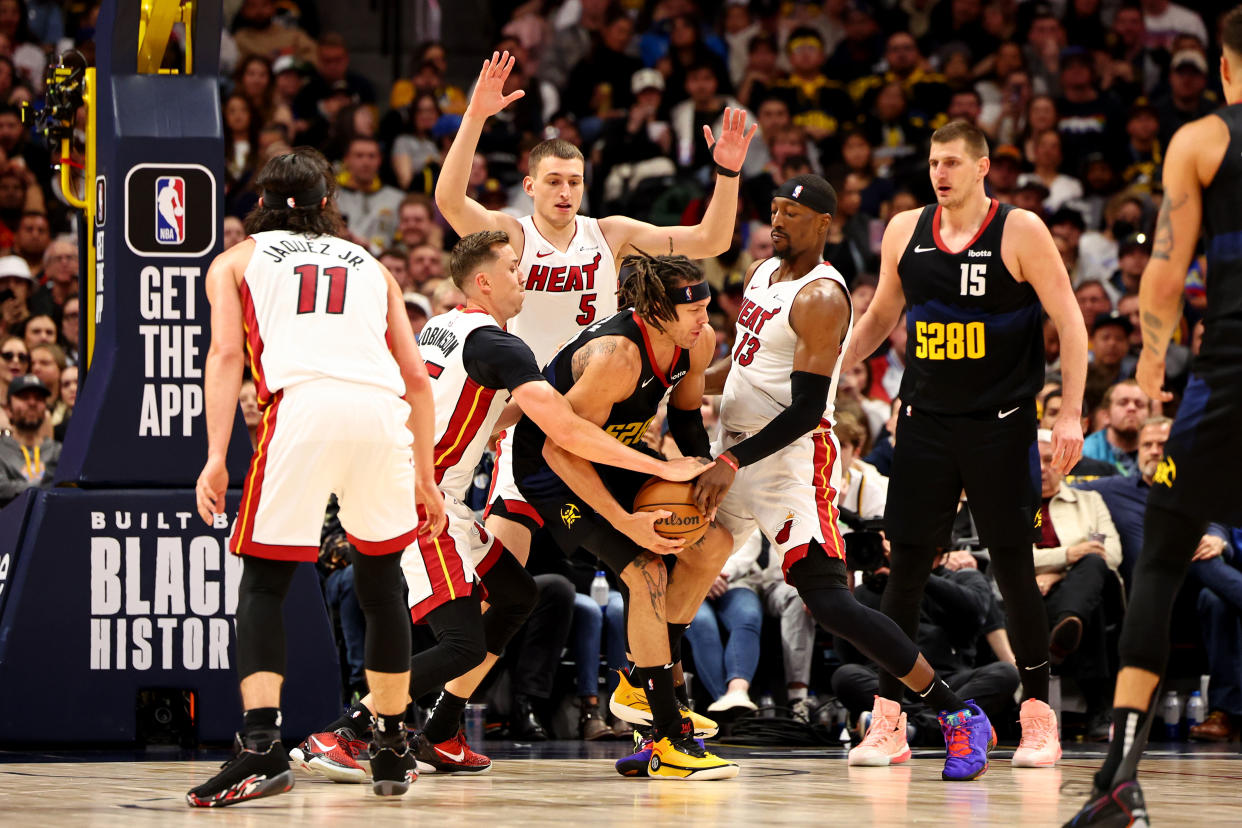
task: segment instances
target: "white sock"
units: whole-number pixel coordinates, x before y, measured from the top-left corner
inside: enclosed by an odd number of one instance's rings
[[[803,687],[797,688],[787,688],[787,697],[790,702],[807,698],[809,688]]]

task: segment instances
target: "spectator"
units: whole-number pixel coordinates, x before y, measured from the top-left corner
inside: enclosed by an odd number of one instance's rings
[[[1119,141],[1118,121],[1121,114],[1109,98],[1100,93],[1092,54],[1079,44],[1064,50],[1061,60],[1060,84],[1061,96],[1057,102],[1058,119],[1057,129],[1063,143],[1064,164],[1067,169],[1078,171],[1082,169],[1085,158],[1091,153],[1107,151]],[[1052,185],[1045,177],[1045,183]]]
[[[865,448],[870,441],[866,425],[854,416],[841,411],[834,429],[841,444],[840,463],[842,477],[838,498],[838,507],[864,519],[882,518],[887,498],[888,478],[862,459]],[[853,531],[849,526],[842,526],[842,532],[847,534]]]
[[[255,54],[247,57],[240,62],[233,76],[233,93],[243,96],[257,115],[256,120],[260,125],[276,122],[281,123],[291,128],[293,124],[292,111],[286,102],[278,98],[272,62],[267,57]]]
[[[259,167],[259,134],[261,123],[257,112],[247,98],[239,93],[235,93],[226,99],[223,109],[225,133],[225,210],[228,215],[243,217],[257,204],[259,194],[254,190],[253,181]]]
[[[47,216],[45,212],[27,211],[21,217],[14,235],[13,252],[24,259],[39,283],[45,281],[40,272],[44,264],[44,254],[50,242],[50,228]]]
[[[1208,114],[1218,106],[1215,94],[1208,90],[1208,69],[1206,59],[1200,51],[1184,50],[1175,53],[1170,63],[1168,94],[1156,99],[1153,103],[1158,115],[1160,126],[1160,140],[1162,146],[1167,146],[1173,135],[1181,126]]]
[[[53,439],[57,442],[63,444],[76,402],[78,387],[79,370],[77,365],[68,365],[62,373],[61,378],[61,398],[66,408],[63,420],[53,428]]]
[[[1160,124],[1156,109],[1144,99],[1139,99],[1131,109],[1126,125],[1128,139],[1124,156],[1124,169],[1121,176],[1124,185],[1142,191],[1150,191],[1160,181],[1163,147],[1159,139]]]
[[[222,240],[223,248],[226,250],[245,240],[246,235],[242,221],[238,216],[225,216],[223,221],[222,232]],[[76,263],[76,254],[74,259]],[[76,277],[74,283],[76,286]]]
[[[444,313],[460,304],[464,304],[465,298],[461,291],[455,287],[451,280],[438,277],[427,283],[424,287],[425,291],[424,295],[430,295],[433,314]],[[434,289],[428,290],[434,282]]]
[[[904,312],[887,338],[888,347],[885,353],[870,359],[873,382],[867,393],[869,397],[885,401],[889,401],[895,398],[898,392],[904,372],[904,361],[907,341],[906,318]]]
[[[901,403],[900,397],[894,397],[890,405],[889,417],[885,424],[884,433],[875,440],[871,452],[864,458],[864,462],[873,467],[881,474],[888,476],[891,470],[895,440],[895,434]]]
[[[1072,283],[1077,283],[1081,278],[1080,242],[1086,224],[1080,211],[1064,206],[1054,211],[1047,222],[1052,235],[1060,249],[1062,242],[1069,253],[1066,257],[1066,268]]]
[[[42,267],[43,283],[28,300],[31,313],[55,315],[65,304],[68,299],[77,295],[79,260],[77,246],[70,240],[58,239],[48,243],[43,252]]]
[[[850,85],[850,92],[860,111],[872,110],[874,100],[884,88],[894,83],[899,84],[907,100],[911,102],[916,116],[923,122],[930,122],[947,109],[950,91],[943,75],[930,71],[914,37],[906,31],[894,31],[887,37],[884,56],[887,71],[858,80]]]
[[[1025,59],[1020,45],[1011,41],[1001,44],[995,53],[980,65],[991,63],[991,71],[975,84],[974,88],[980,95],[982,106],[978,124],[994,143],[1014,143],[1025,129],[1025,116],[1032,93],[1031,79],[1026,69]]]
[[[1113,308],[1111,297],[1103,282],[1098,280],[1086,279],[1079,283],[1075,290],[1075,296],[1089,333],[1099,315],[1109,313]]]
[[[403,197],[401,191],[383,184],[377,177],[382,160],[380,144],[375,138],[358,137],[350,141],[343,164],[345,172],[338,177],[339,189],[337,200],[341,214],[345,218],[350,236],[361,245],[377,252],[391,245],[398,226],[397,211]]]
[[[991,165],[985,182],[990,195],[1002,203],[1012,203],[1017,189],[1021,166],[1021,152],[1010,143],[997,147],[991,154]]]
[[[594,38],[604,26],[610,0],[580,0],[581,13],[578,22],[557,30],[550,48],[543,49],[539,68],[542,77],[558,88],[565,88],[573,67],[589,53]]]
[[[890,415],[890,405],[884,401],[866,396],[872,385],[872,367],[870,362],[862,361],[850,368],[843,371],[838,381],[837,396],[838,401],[848,400],[857,405],[863,416],[861,422],[865,429],[866,441],[855,451],[859,459],[867,453],[864,447],[870,447],[872,440],[880,434]],[[865,311],[859,311],[856,303],[855,312],[860,315]],[[847,468],[843,461],[839,464],[843,470]]]
[[[777,81],[772,89],[773,93],[785,100],[795,124],[803,128],[812,140],[818,143],[835,136],[842,123],[848,121],[855,111],[854,102],[843,86],[823,72],[824,53],[822,36],[814,28],[802,27],[792,31],[785,47],[791,69],[789,77]]]
[[[870,220],[860,212],[863,192],[869,180],[863,176],[855,173],[848,173],[838,190],[838,211],[828,229],[827,243],[824,249],[825,260],[832,262],[849,284],[860,273],[877,270],[879,260],[871,246]]]
[[[1132,100],[1154,88],[1164,75],[1162,63],[1158,58],[1159,50],[1148,48],[1142,8],[1126,3],[1115,12],[1108,37],[1110,61],[1107,72],[1112,81],[1108,86],[1110,92],[1122,100]]]
[[[730,82],[734,88],[739,88],[747,73],[749,58],[749,48],[762,33],[762,27],[747,4],[734,2],[726,4],[723,18],[722,33],[726,46],[728,58],[727,63]]]
[[[609,697],[618,684],[617,671],[625,668],[627,664],[625,619],[622,595],[616,588],[613,574],[601,568],[609,582],[608,603],[602,607],[589,595],[579,591],[575,594],[571,638],[571,650],[577,670],[577,693],[580,708],[579,735],[584,740],[592,741],[610,736],[621,738],[632,733],[632,728],[621,719],[616,719],[610,728],[607,724],[599,700],[599,672],[601,649],[607,656],[608,675],[605,687]]]
[[[908,94],[900,82],[892,81],[879,88],[871,98],[873,105],[861,121],[861,128],[871,146],[878,174],[898,178],[905,174],[910,175],[918,165],[926,166],[925,156],[920,160],[919,154],[931,131],[924,120],[908,111]]]
[[[20,333],[25,322],[30,315],[28,301],[35,284],[28,265],[22,257],[14,255],[0,257],[0,319],[7,334]]]
[[[1104,395],[1101,407],[1104,413],[1104,426],[1090,435],[1084,440],[1083,456],[1114,464],[1123,476],[1139,475],[1138,454],[1139,432],[1142,424],[1151,413],[1151,401],[1134,379],[1125,379],[1109,387]]]
[[[562,102],[563,107],[574,114],[581,125],[586,118],[604,119],[617,117],[632,104],[633,98],[630,84],[633,74],[642,67],[642,62],[626,53],[633,35],[633,23],[623,11],[614,10],[609,13],[596,44],[590,53],[576,64],[572,69]],[[595,121],[588,133],[597,134],[600,121]]]
[[[1036,179],[1048,189],[1048,194],[1043,201],[1044,208],[1052,212],[1067,202],[1082,197],[1083,193],[1081,182],[1074,178],[1060,172],[1062,161],[1062,141],[1059,133],[1049,128],[1036,137],[1034,145],[1034,171],[1022,175],[1019,179],[1020,184],[1028,180]]]
[[[1197,39],[1200,44],[1206,44],[1208,40],[1206,28],[1200,15],[1181,5],[1165,0],[1142,0],[1146,45],[1154,49],[1169,49],[1176,37],[1183,34],[1190,35]]]
[[[7,335],[0,344],[0,392],[5,395],[2,402],[7,405],[7,393],[9,384],[13,379],[29,372],[30,356],[23,337],[12,335]]]
[[[0,0],[0,35],[8,45],[6,52],[16,68],[18,75],[34,90],[41,93],[43,88],[44,74],[47,63],[46,49],[36,36],[30,25],[30,16],[25,0]]]
[[[673,146],[673,135],[670,124],[661,116],[665,79],[656,69],[644,68],[635,72],[629,84],[636,100],[624,117],[610,119],[604,126],[597,181],[603,182],[603,199],[624,209],[625,200],[648,178],[671,174],[675,169],[669,157]],[[529,147],[523,147],[524,171],[529,172]],[[522,197],[529,199],[522,190]]]
[[[63,346],[68,367],[75,367],[79,361],[80,302],[77,296],[73,296],[66,300],[62,309],[59,341]]]
[[[1142,233],[1132,233],[1121,240],[1118,246],[1118,268],[1110,274],[1109,283],[1119,296],[1137,295],[1140,281],[1151,255],[1151,247],[1148,237]]]
[[[315,60],[315,41],[299,27],[275,22],[276,8],[275,0],[244,0],[233,24],[233,37],[242,58],[255,54],[274,60],[285,54],[294,54],[298,59],[308,62]]]
[[[413,290],[423,292],[429,281],[435,279],[444,279],[444,252],[434,245],[425,243],[412,248],[409,252],[407,260],[407,277]]]
[[[764,100],[773,96],[776,92],[775,88],[782,74],[777,66],[779,54],[775,40],[770,35],[760,34],[751,38],[747,49],[745,69],[742,75],[736,82],[738,99],[747,107],[753,110]]]
[[[43,196],[49,184],[50,154],[41,143],[31,140],[31,132],[23,124],[20,110],[12,104],[0,103],[0,149],[4,153],[0,157],[8,160],[8,173],[16,176],[21,180],[23,195],[16,207],[19,212],[11,216],[5,214],[4,219],[11,230],[16,230],[16,222],[21,210],[45,212]],[[0,202],[0,210],[13,210],[9,203]],[[28,188],[38,193],[37,197],[29,195]],[[40,187],[38,178],[44,176],[44,183]]]
[[[332,91],[343,88],[354,102],[372,105],[376,101],[374,87],[364,76],[350,71],[350,54],[344,38],[335,33],[326,33],[320,37],[310,58],[299,53],[298,57],[314,61],[316,71],[301,90],[293,106],[294,112],[298,117],[307,118],[313,113],[316,103]]]
[[[431,198],[420,193],[404,196],[398,208],[398,228],[397,237],[405,248],[412,251],[416,247],[429,244],[437,246],[439,232],[434,222],[435,212],[434,203]]]
[[[720,46],[719,53],[706,41],[697,16],[685,13],[672,16],[669,20],[668,50],[665,56],[644,55],[653,59],[649,61],[668,73],[669,105],[683,99],[687,76],[691,67],[703,65],[710,66],[716,78],[718,90],[724,94],[732,94],[733,87],[727,67],[723,59],[723,46],[713,34],[710,39]]]
[[[57,329],[54,319],[49,315],[36,315],[28,318],[24,332],[25,342],[28,350],[32,351],[37,345],[45,343],[55,343],[57,339]]]
[[[1084,280],[1109,280],[1118,267],[1119,242],[1143,229],[1144,201],[1140,196],[1130,192],[1123,192],[1110,197],[1103,211],[1103,226],[1099,229],[1086,232],[1080,241],[1081,266]]]
[[[509,738],[518,741],[545,741],[550,737],[542,719],[552,692],[558,665],[570,633],[576,593],[572,583],[562,574],[542,573],[534,576],[538,592],[538,600],[532,612],[506,648],[501,660],[511,676]]]
[[[1022,150],[1024,161],[1032,167],[1035,163],[1037,138],[1046,131],[1056,129],[1059,118],[1055,100],[1047,95],[1037,95],[1029,99],[1026,112],[1025,129],[1016,140]]]
[[[275,60],[272,65],[273,77],[273,103],[279,116],[273,119],[284,124],[291,134],[304,130],[308,122],[307,118],[297,118],[293,111],[293,104],[306,84],[311,70],[309,64],[300,61],[292,55],[283,55]]]
[[[44,342],[30,348],[30,372],[38,378],[49,392],[46,404],[51,416],[51,423],[54,427],[61,422],[67,411],[67,407],[61,398],[60,391],[61,374],[67,366],[66,358],[62,349],[56,343]]]
[[[1091,363],[1088,373],[1098,385],[1108,386],[1133,375],[1134,361],[1128,360],[1130,344],[1129,340],[1134,328],[1128,316],[1115,310],[1096,318],[1090,338],[1091,352]]]
[[[845,36],[824,66],[825,73],[844,82],[854,81],[866,76],[873,66],[880,61],[885,43],[875,18],[862,8],[852,8],[843,13]]]
[[[688,98],[672,107],[669,120],[676,139],[676,160],[681,167],[698,170],[714,164],[711,148],[703,138],[705,125],[710,127],[713,134],[718,134],[722,127],[724,111],[728,106],[739,110],[742,106],[735,98],[718,95],[718,84],[714,70],[708,64],[698,64],[687,69],[685,75],[686,90]]]
[[[50,486],[60,454],[61,445],[53,440],[42,436],[47,412],[48,389],[35,375],[22,375],[13,377],[8,386],[7,412],[11,430],[0,435],[0,505],[6,505],[28,488]]]
[[[242,383],[239,393],[239,406],[248,433],[252,450],[258,447],[258,431],[262,418],[262,412],[258,405],[256,388],[253,379],[245,378]]]
[[[1044,600],[1050,624],[1050,660],[1063,674],[1074,676],[1087,703],[1088,737],[1099,742],[1107,739],[1109,731],[1107,715],[1111,685],[1106,647],[1104,599],[1122,561],[1121,543],[1104,500],[1097,492],[1073,489],[1065,484],[1062,475],[1052,467],[1051,432],[1041,431],[1038,442],[1041,470],[1040,538],[1034,545],[1036,581]]]
[[[416,173],[421,171],[432,162],[439,163],[442,159],[437,145],[432,135],[432,131],[441,114],[435,95],[429,92],[419,92],[411,106],[413,114],[409,132],[398,135],[392,145],[391,161],[398,186],[408,191]]]

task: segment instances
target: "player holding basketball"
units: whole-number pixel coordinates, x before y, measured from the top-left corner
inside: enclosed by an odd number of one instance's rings
[[[438,643],[416,654],[410,662],[410,699],[416,699],[445,682],[478,667],[485,657],[494,661],[529,614],[537,598],[534,580],[510,552],[475,521],[464,500],[486,444],[504,415],[509,398],[562,448],[588,460],[673,480],[689,480],[705,468],[693,457],[667,462],[635,450],[578,415],[539,370],[529,346],[503,327],[522,308],[524,275],[517,269],[518,258],[501,230],[466,235],[454,248],[450,262],[451,279],[467,298],[467,304],[431,319],[421,332],[422,352],[431,380],[436,409],[435,478],[447,502],[448,523],[438,536],[422,536],[402,557],[413,621],[426,621]],[[458,723],[467,700],[445,691],[423,731],[415,737],[414,748],[420,770],[441,773],[487,771],[491,761],[468,748]],[[291,751],[291,758],[337,781],[365,781],[366,773],[357,760],[371,698],[366,698],[347,714]],[[477,579],[485,587],[488,609],[480,615],[481,592],[473,587]],[[647,528],[657,516],[644,513],[633,520]],[[509,418],[516,420],[517,408],[510,407]]]
[[[209,523],[224,511],[228,477],[225,461],[247,352],[263,413],[259,444],[253,455],[229,549],[245,559],[237,603],[237,662],[245,717],[236,755],[218,774],[186,795],[191,807],[222,806],[290,790],[294,781],[280,738],[280,696],[286,660],[282,604],[298,562],[317,560],[325,504],[334,491],[340,500],[340,521],[360,554],[354,557],[356,595],[366,618],[366,675],[376,706],[371,749],[374,793],[400,796],[407,789],[416,765],[402,721],[409,678],[410,633],[402,594],[401,553],[421,531],[437,537],[445,524],[444,502],[436,486],[431,448],[435,421],[430,383],[406,317],[400,289],[390,273],[361,247],[337,237],[342,225],[333,200],[334,179],[327,161],[317,151],[304,149],[271,159],[256,180],[264,195],[245,223],[251,237],[215,258],[205,281],[212,309],[212,337],[204,378],[209,455],[196,487],[198,513]],[[417,527],[415,495],[427,519]]]
[[[1080,417],[1086,366],[1086,331],[1064,267],[1047,228],[1035,214],[990,200],[983,186],[989,167],[985,135],[973,125],[955,120],[936,131],[931,138],[930,175],[939,204],[897,214],[884,232],[879,286],[871,305],[858,324],[844,360],[847,367],[867,357],[889,335],[905,307],[908,341],[885,523],[891,546],[890,575],[880,608],[912,637],[916,634],[922,593],[939,549],[948,545],[960,494],[964,487],[982,542],[987,546],[1010,621],[1009,632],[1026,699],[1021,708],[1022,742],[1012,758],[1015,767],[1040,767],[1053,765],[1061,755],[1055,712],[1048,706],[1049,627],[1034,571],[1031,533],[1041,524],[1035,398],[1044,381],[1041,314],[1045,310],[1057,327],[1061,344],[1063,407],[1053,429],[1054,468],[1065,474],[1079,459],[1083,440]],[[887,764],[909,755],[899,702],[904,688],[894,676],[882,672],[871,726],[863,743],[850,754],[852,764]]]
[[[532,215],[519,219],[502,212],[487,210],[466,194],[472,161],[485,121],[525,94],[521,89],[505,95],[502,89],[516,61],[506,51],[485,61],[457,135],[447,155],[436,188],[436,205],[459,235],[494,229],[508,233],[526,281],[523,311],[510,322],[509,330],[527,342],[541,367],[576,333],[617,311],[617,258],[639,248],[703,258],[721,254],[731,243],[736,213],[740,169],[757,127],[746,128],[746,113],[727,109],[719,142],[704,128],[705,139],[713,146],[718,175],[712,200],[700,224],[693,226],[659,227],[619,215],[596,219],[578,215],[584,184],[584,160],[580,149],[561,139],[544,141],[530,151],[525,189],[535,202]],[[535,509],[525,502],[513,479],[511,428],[500,444],[484,527],[523,563],[528,559],[531,534],[543,524]],[[474,671],[446,685],[447,694],[462,699],[470,697],[495,661],[490,657]]]
[[[627,636],[634,667],[613,696],[612,709],[652,725],[655,733],[645,761],[617,765],[622,773],[672,779],[721,779],[736,776],[739,766],[708,753],[694,737],[705,721],[683,712],[673,686],[673,652],[732,549],[729,533],[713,525],[693,547],[655,535],[649,513],[631,515],[629,509],[646,476],[594,465],[556,445],[535,422],[526,417],[517,424],[514,442],[514,474],[521,492],[566,555],[581,547],[597,556],[618,575],[627,598]],[[703,458],[710,448],[699,410],[707,370],[715,350],[715,337],[706,313],[711,291],[696,265],[683,256],[648,256],[642,253],[622,261],[633,268],[618,294],[623,310],[587,328],[564,346],[543,371],[579,414],[628,444],[636,446],[667,395],[670,431],[683,455]]]
[[[1152,707],[1169,654],[1169,627],[1173,604],[1209,519],[1236,526],[1242,523],[1242,501],[1238,497],[1235,474],[1242,461],[1242,253],[1242,53],[1242,10],[1241,6],[1226,14],[1222,27],[1221,83],[1230,105],[1178,129],[1168,147],[1163,173],[1164,195],[1157,223],[1152,256],[1139,287],[1144,341],[1136,376],[1149,397],[1167,402],[1173,398],[1164,388],[1164,358],[1170,339],[1181,323],[1183,285],[1202,227],[1210,274],[1202,344],[1149,494],[1144,525],[1144,545],[1139,558],[1119,646],[1121,667],[1115,689],[1112,742],[1107,758],[1095,776],[1091,799],[1066,826],[1147,826],[1148,818],[1136,771],[1153,718]]]
[[[841,471],[835,467],[839,448],[831,429],[837,380],[852,327],[851,301],[842,274],[821,259],[837,197],[829,183],[817,175],[798,175],[778,187],[772,201],[772,238],[775,256],[753,264],[749,273],[738,321],[739,338],[731,358],[712,368],[706,392],[723,394],[720,413],[722,434],[713,451],[717,464],[696,481],[695,491],[700,507],[730,531],[739,546],[758,527],[783,559],[783,569],[819,625],[846,639],[916,692],[939,714],[948,749],[944,778],[966,780],[979,776],[987,769],[987,751],[994,737],[988,719],[978,707],[959,698],[937,674],[907,636],[888,617],[857,602],[849,590],[844,544],[836,523],[835,497]]]

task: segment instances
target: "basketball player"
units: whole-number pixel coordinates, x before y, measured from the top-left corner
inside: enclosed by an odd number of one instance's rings
[[[435,477],[447,502],[448,524],[438,536],[422,536],[402,557],[413,621],[427,621],[438,643],[412,657],[409,697],[415,700],[430,690],[479,666],[485,658],[495,661],[537,600],[535,582],[513,555],[475,521],[471,509],[463,502],[486,444],[504,415],[510,395],[524,413],[566,450],[591,461],[674,480],[689,480],[706,468],[694,457],[666,462],[634,449],[579,416],[542,374],[529,347],[503,327],[522,308],[524,278],[507,235],[499,230],[466,235],[454,248],[449,262],[452,281],[466,295],[466,305],[430,319],[420,337],[436,405]],[[442,773],[487,771],[491,760],[469,749],[458,723],[468,699],[443,692],[424,731],[415,737],[415,754],[421,771]],[[366,772],[357,762],[369,697],[352,710],[290,752],[296,761],[337,781],[365,781]],[[632,518],[646,529],[666,512],[643,512]],[[488,609],[480,615],[480,592],[472,587],[477,579],[485,587]],[[509,407],[509,418],[515,421],[517,408]]]
[[[438,537],[445,523],[444,501],[436,486],[431,448],[435,421],[429,378],[407,321],[399,287],[389,272],[361,247],[337,237],[343,226],[333,200],[334,179],[327,161],[316,150],[302,149],[272,159],[256,180],[264,195],[245,222],[249,238],[216,257],[205,280],[212,309],[212,338],[204,377],[209,456],[196,486],[198,512],[209,523],[224,511],[228,477],[225,462],[247,351],[263,414],[259,444],[252,458],[229,548],[244,559],[237,606],[237,659],[245,718],[238,740],[239,754],[210,780],[186,794],[191,807],[221,806],[288,791],[294,782],[280,738],[280,693],[286,659],[282,604],[298,562],[317,560],[325,504],[334,492],[340,501],[340,519],[358,553],[354,558],[356,595],[366,618],[366,675],[375,699],[372,756],[373,790],[380,795],[402,795],[415,775],[415,758],[407,743],[403,717],[409,674],[410,633],[402,595],[401,552],[422,532]],[[415,496],[427,519],[418,527]]]
[[[834,504],[841,471],[836,466],[839,447],[831,428],[843,346],[849,341],[852,327],[851,301],[842,274],[821,259],[837,200],[832,187],[820,176],[807,174],[788,179],[773,195],[771,216],[774,256],[755,263],[749,271],[738,320],[739,339],[731,357],[711,370],[706,393],[721,393],[721,435],[713,450],[717,465],[700,477],[694,488],[699,507],[730,531],[739,547],[758,527],[783,559],[783,570],[820,626],[848,640],[918,693],[939,715],[948,748],[944,779],[973,780],[987,770],[987,752],[994,738],[990,722],[978,707],[959,698],[935,672],[908,637],[887,617],[858,603],[849,590],[844,543],[837,526]]]
[[[590,464],[558,446],[535,421],[525,417],[515,428],[513,469],[520,490],[566,555],[581,547],[595,555],[617,574],[626,596],[628,644],[635,667],[615,691],[610,708],[622,718],[635,714],[654,730],[646,774],[635,766],[633,775],[675,779],[721,779],[736,776],[739,766],[710,754],[694,737],[705,721],[683,713],[674,689],[673,652],[732,549],[729,533],[713,525],[693,547],[655,535],[650,523],[628,512],[646,476]],[[627,256],[622,263],[633,267],[617,295],[623,310],[583,330],[554,356],[543,372],[580,414],[628,445],[639,445],[662,400],[669,396],[668,421],[677,446],[686,457],[705,457],[710,445],[699,413],[706,372],[716,347],[706,311],[711,292],[697,266],[684,256]]]
[[[1169,627],[1173,604],[1206,524],[1212,519],[1234,526],[1242,524],[1242,503],[1236,489],[1236,473],[1242,459],[1242,252],[1242,103],[1242,6],[1224,16],[1220,76],[1228,106],[1178,129],[1169,145],[1163,170],[1164,195],[1157,223],[1152,256],[1140,282],[1143,346],[1136,376],[1149,397],[1167,402],[1173,397],[1164,387],[1164,359],[1171,337],[1181,324],[1183,281],[1194,255],[1202,225],[1209,272],[1203,341],[1148,497],[1142,545],[1120,642],[1120,664],[1113,710],[1113,737],[1108,756],[1096,774],[1089,802],[1066,826],[1147,826],[1149,820],[1136,772],[1152,721],[1152,708],[1169,653]]]
[[[908,339],[885,524],[891,547],[890,575],[880,608],[913,638],[917,630],[921,598],[935,558],[948,541],[963,487],[1005,602],[1012,645],[1026,698],[1021,707],[1022,740],[1012,759],[1016,767],[1050,767],[1061,757],[1056,718],[1048,703],[1049,628],[1031,557],[1033,527],[1041,526],[1035,396],[1044,383],[1041,313],[1046,310],[1060,334],[1063,406],[1052,430],[1055,469],[1064,474],[1079,460],[1083,440],[1080,415],[1086,368],[1086,332],[1067,274],[1047,228],[1035,214],[989,199],[983,185],[990,165],[984,133],[965,121],[953,121],[936,131],[931,138],[930,173],[938,204],[896,214],[884,233],[879,284],[869,309],[860,319],[844,360],[847,368],[870,355],[891,332],[905,307]],[[893,675],[882,672],[870,730],[850,759],[857,764],[886,764],[909,755],[899,703],[903,686]]]
[[[521,89],[504,95],[503,88],[516,60],[506,52],[485,60],[468,107],[446,159],[434,193],[439,209],[459,235],[493,229],[508,233],[526,279],[523,311],[511,321],[509,329],[530,346],[539,365],[545,366],[559,348],[579,331],[617,312],[617,258],[640,248],[701,258],[719,255],[731,245],[736,212],[740,169],[757,127],[746,128],[746,112],[726,110],[719,142],[706,126],[703,135],[713,149],[718,174],[713,197],[700,225],[660,227],[619,215],[596,219],[578,215],[584,189],[584,159],[578,147],[557,138],[539,143],[530,151],[524,188],[534,203],[533,214],[520,219],[482,206],[467,195],[470,168],[485,121],[525,94]],[[514,481],[512,462],[512,428],[500,442],[484,527],[523,563],[528,559],[531,534],[543,524],[536,510],[525,502]],[[469,698],[492,665],[489,658],[478,668],[445,688],[458,698]]]

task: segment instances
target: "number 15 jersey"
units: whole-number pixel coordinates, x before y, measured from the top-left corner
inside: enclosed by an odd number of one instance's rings
[[[941,206],[933,204],[923,208],[912,236],[897,265],[907,304],[905,367],[900,388],[902,403],[942,414],[965,414],[1032,400],[1043,385],[1044,363],[1041,304],[1031,284],[1015,280],[1002,261],[1001,246],[1005,223],[1012,206],[994,201],[977,235],[961,251],[953,252],[940,239]]]
[[[362,247],[337,237],[306,235],[283,231],[253,233],[256,245],[240,285],[249,365],[255,380],[259,406],[266,406],[279,390],[309,380],[327,378],[381,387],[403,397],[405,390],[403,378],[387,343],[388,284],[376,260]]]

